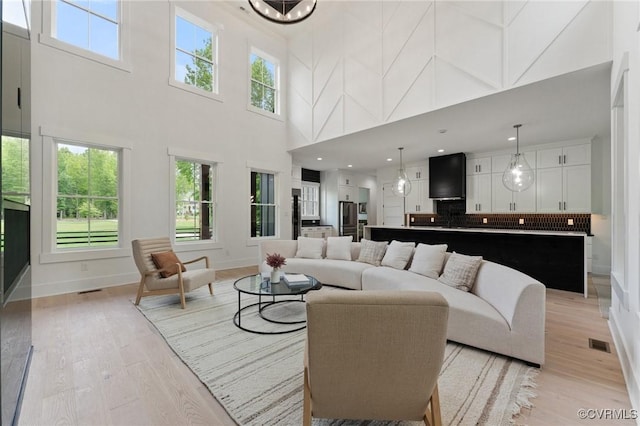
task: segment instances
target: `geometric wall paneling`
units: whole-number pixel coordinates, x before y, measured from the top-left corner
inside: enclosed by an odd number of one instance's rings
[[[288,90],[296,92],[304,101],[311,105],[313,100],[312,95],[312,73],[310,63],[304,63],[296,56],[290,53],[288,62],[289,70]]]
[[[313,52],[313,89],[314,103],[318,101],[319,95],[328,83],[329,78],[334,74],[337,64],[342,60],[343,54],[342,48],[343,42],[343,16],[339,13],[335,13],[314,24],[312,52]],[[334,7],[330,10],[336,10]]]
[[[416,79],[390,113],[386,121],[391,122],[417,115],[435,109],[435,82],[434,61],[432,58],[422,70]]]
[[[381,122],[382,109],[381,78],[379,70],[372,70],[358,61],[351,58],[347,55],[344,62],[344,90],[345,94],[352,98],[354,102],[361,106],[375,121],[375,126]],[[345,121],[345,128],[352,126]]]
[[[439,2],[438,5],[446,4],[456,8],[478,19],[482,20],[495,26],[503,26],[504,4],[500,1],[447,1],[445,2]],[[507,2],[512,4],[512,1]]]
[[[311,47],[312,45],[312,34],[311,30],[306,32],[298,32],[295,36],[288,38],[288,43],[287,47],[289,54],[294,56],[303,64],[308,68],[311,69],[313,64],[312,51]]]
[[[503,45],[503,28],[501,23],[493,23],[502,17],[502,8],[492,21],[471,15],[476,10],[464,10],[455,6],[458,3],[438,2],[436,6],[437,23],[435,36],[436,42],[436,55],[490,85],[495,89],[502,89]],[[494,11],[494,9],[479,9],[486,13]],[[491,4],[490,2],[480,2]]]
[[[383,73],[386,74],[395,61],[397,57],[403,50],[407,42],[412,36],[416,29],[424,21],[426,12],[433,10],[433,3],[429,2],[417,2],[409,1],[400,3],[391,16],[385,19],[385,25],[383,28],[383,49],[382,53],[383,65]],[[431,48],[430,46],[424,45],[419,49],[410,53],[416,53],[423,54],[422,50]],[[430,17],[434,18],[432,12]]]
[[[340,136],[344,134],[344,107],[343,96],[340,96],[333,105],[327,103],[326,107],[330,108],[326,117],[327,118],[317,117],[321,114],[316,114],[316,108],[314,108],[314,141],[321,141],[331,139]],[[322,105],[322,109],[325,109],[325,105]],[[324,99],[321,100],[324,104]]]
[[[345,57],[357,61],[370,70],[378,75],[379,80],[382,68],[382,34],[379,15],[376,19],[369,22],[364,22],[361,17],[357,17],[348,13],[344,13],[344,33],[343,46]],[[361,5],[360,9],[367,9],[369,8]],[[378,8],[372,7],[376,11]]]
[[[520,85],[519,80],[534,63],[538,58],[580,12],[588,2],[584,1],[549,2],[534,2],[528,3],[511,22],[507,30],[507,48],[508,86]]]
[[[505,26],[508,26],[527,4],[528,0],[510,0],[505,2],[504,3],[504,22]]]
[[[601,1],[592,1],[587,4],[548,47],[543,51],[518,82],[519,85],[526,84],[547,78],[551,75],[558,75],[588,67],[594,64],[608,62],[611,56],[612,31],[609,25],[602,25],[602,22],[611,22],[612,9],[609,2]]]
[[[433,59],[434,49],[434,7],[430,7],[415,23],[411,31],[399,32],[384,31],[383,56],[390,62],[385,65],[383,79],[383,118],[386,122],[427,65]],[[405,38],[401,43],[399,40],[391,41],[393,34],[397,35],[401,34]],[[399,16],[400,12],[408,9],[401,6],[395,16]],[[399,50],[389,52],[390,46]],[[393,19],[387,27],[394,25]]]
[[[478,98],[495,92],[495,88],[485,82],[447,62],[437,56],[435,59],[435,77],[436,85],[435,89],[436,95],[436,107],[443,107]]]
[[[367,107],[358,102],[347,94],[344,98],[344,134],[348,134],[374,127],[380,124],[380,119],[372,114]],[[376,92],[379,97],[379,90]]]
[[[312,122],[313,112],[312,105],[296,91],[290,89],[289,94],[288,116],[289,122],[289,127],[292,127],[296,129],[304,139],[303,143],[312,141]]]

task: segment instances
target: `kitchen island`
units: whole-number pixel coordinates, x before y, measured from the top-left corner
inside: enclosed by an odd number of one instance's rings
[[[548,288],[563,290],[587,294],[586,241],[587,233],[579,232],[546,231],[476,228],[415,227],[381,226],[366,226],[365,231],[365,238],[377,241],[389,241],[394,240],[430,244],[447,244],[449,252],[457,252],[461,254],[481,256],[485,259],[514,268],[540,281]]]

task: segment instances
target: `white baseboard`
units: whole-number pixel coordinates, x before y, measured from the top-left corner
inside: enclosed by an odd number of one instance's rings
[[[618,325],[617,314],[610,308],[609,319],[609,326],[611,333],[619,358],[632,407],[636,412],[640,413],[640,371],[634,371],[634,366],[631,360],[627,346],[624,339],[622,337]],[[640,418],[636,418],[636,424],[640,425]],[[640,365],[635,367],[640,369]]]
[[[67,281],[33,284],[31,288],[33,298],[37,298],[93,290],[139,282],[140,276],[138,273],[127,273],[105,276]]]

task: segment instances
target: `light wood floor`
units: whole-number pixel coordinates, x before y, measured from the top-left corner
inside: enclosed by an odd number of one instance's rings
[[[73,294],[37,299],[33,302],[33,338],[34,352],[20,419],[20,425],[230,425],[235,424],[208,391],[176,356],[156,331],[131,303],[136,291],[136,285],[127,285],[85,294]],[[595,295],[586,300],[578,294],[554,290],[547,290],[546,362],[537,379],[537,398],[533,399],[535,407],[522,413],[517,422],[534,425],[608,424],[600,420],[579,420],[577,414],[579,408],[604,409],[631,408],[618,361],[606,321],[600,316]],[[257,268],[242,268],[217,272],[217,279],[221,281],[253,273]],[[612,353],[599,352],[588,347],[588,337],[610,342]],[[608,422],[612,424],[635,424],[633,420]]]

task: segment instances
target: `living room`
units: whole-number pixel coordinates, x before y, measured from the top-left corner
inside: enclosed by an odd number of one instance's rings
[[[25,135],[30,135],[31,289],[15,289],[16,298],[32,297],[34,306],[46,305],[50,297],[73,298],[77,293],[101,289],[126,292],[121,285],[139,281],[130,246],[131,239],[176,234],[175,163],[183,158],[215,165],[213,239],[173,244],[179,257],[209,256],[216,271],[256,266],[260,236],[252,227],[251,173],[277,176],[275,236],[290,239],[292,165],[320,169],[318,156],[326,163],[337,153],[359,155],[357,137],[363,133],[382,164],[367,164],[359,170],[368,176],[388,169],[387,157],[397,161],[397,147],[405,145],[405,162],[427,161],[428,153],[409,150],[413,143],[430,149],[426,135],[404,134],[403,121],[446,108],[593,67],[606,66],[610,81],[608,102],[613,114],[609,135],[582,134],[601,148],[602,156],[596,158],[602,174],[601,209],[590,219],[601,238],[595,250],[601,255],[598,273],[611,275],[612,296],[609,327],[633,409],[638,409],[640,372],[638,324],[640,320],[639,222],[640,208],[635,186],[640,180],[638,166],[638,25],[640,18],[637,2],[566,2],[520,4],[484,2],[475,6],[448,3],[320,2],[311,18],[291,26],[274,25],[254,15],[245,2],[121,2],[121,27],[117,60],[60,41],[53,30],[56,2],[31,3],[31,30],[25,55],[30,59],[31,108]],[[110,248],[71,250],[57,245],[56,157],[60,144],[106,148],[117,151],[120,158],[118,244]],[[175,53],[176,14],[211,29],[217,40],[216,77],[212,90],[203,91],[177,80]],[[278,113],[250,109],[249,58],[254,52],[281,65]],[[451,144],[446,151],[476,153],[511,150],[513,144],[491,137]],[[533,146],[561,142],[566,138],[536,140],[539,124],[520,117],[522,142]],[[38,356],[39,322],[47,321],[45,311],[34,310],[34,351]],[[373,192],[368,211],[375,211],[379,225],[383,216],[381,198]],[[91,293],[81,296],[87,312],[92,308]],[[506,133],[516,123],[511,119],[501,124]],[[400,134],[389,140],[389,128]],[[457,130],[447,124],[449,137]]]

